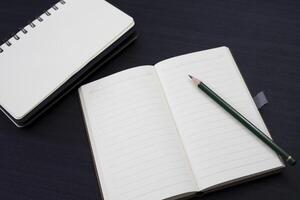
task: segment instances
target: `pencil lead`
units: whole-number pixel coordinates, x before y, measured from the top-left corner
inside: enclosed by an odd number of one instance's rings
[[[188,74],[188,75],[192,80],[193,78],[194,77]]]

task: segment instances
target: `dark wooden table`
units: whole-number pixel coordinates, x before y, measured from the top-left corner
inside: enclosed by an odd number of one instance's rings
[[[253,0],[249,1],[231,0],[227,1],[205,0],[176,1],[172,0],[159,1],[141,0],[110,0],[110,2],[134,17],[140,34],[138,40],[86,81],[88,82],[131,67],[146,64],[153,64],[163,59],[181,54],[225,45],[230,48],[253,95],[263,89],[271,102],[262,111],[262,115],[276,142],[300,159],[300,5],[300,1],[283,1],[273,0],[267,1]],[[97,184],[80,109],[79,101],[76,90],[68,95],[32,125],[24,129],[18,129],[2,114],[0,114],[0,200],[88,200],[101,199]],[[274,200],[285,199],[291,200],[300,198],[300,163],[293,168],[289,167],[279,174],[207,195],[203,198],[209,200],[216,199],[270,199]],[[0,39],[4,39],[48,8],[56,0],[11,0],[0,2]]]

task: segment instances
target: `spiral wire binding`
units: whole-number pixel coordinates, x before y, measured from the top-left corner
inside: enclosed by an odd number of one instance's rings
[[[4,52],[4,51],[1,47],[3,45],[5,45],[9,47],[12,46],[12,42],[10,41],[12,38],[17,41],[18,40],[20,40],[20,36],[19,38],[18,34],[14,34],[14,36],[13,36],[8,40],[1,45],[0,46],[0,54]],[[64,0],[60,0],[59,2],[50,8],[51,9],[53,9],[53,11],[57,11],[59,10],[59,6],[58,8],[57,4],[61,4],[62,5],[66,4],[66,1]],[[20,30],[21,33],[25,34],[29,33],[28,32],[27,28],[25,28],[26,26]],[[31,28],[35,28],[37,25],[33,21],[29,23],[29,25]],[[53,14],[48,10],[43,13],[44,14],[47,16],[51,16]],[[36,18],[39,22],[43,22],[45,20],[40,16]]]

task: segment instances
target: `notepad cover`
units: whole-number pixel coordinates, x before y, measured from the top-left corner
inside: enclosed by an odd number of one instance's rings
[[[132,18],[108,3],[104,1],[92,0],[85,1],[73,0],[60,2],[55,5],[56,9],[53,7],[34,21],[35,27],[28,25],[22,30],[16,34],[19,38],[18,40],[14,37],[8,41],[10,45],[5,44],[1,45],[2,51],[0,55],[0,100],[1,110],[18,126],[24,126],[43,110],[56,100],[58,96],[62,96],[66,90],[80,81],[87,73],[83,73],[89,63],[98,63],[105,57],[107,58],[110,51],[119,46],[133,32],[134,22]],[[89,70],[93,70],[93,66],[89,66]]]

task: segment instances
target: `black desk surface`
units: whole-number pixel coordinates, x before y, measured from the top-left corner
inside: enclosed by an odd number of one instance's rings
[[[175,1],[125,0],[110,0],[110,2],[134,17],[140,34],[138,40],[86,81],[88,82],[127,68],[145,64],[153,64],[163,59],[181,54],[225,45],[230,48],[253,95],[263,89],[266,93],[271,103],[262,110],[262,115],[275,140],[279,144],[300,159],[300,8],[300,1],[271,0],[267,1],[248,1],[232,0],[228,1],[206,0]],[[0,199],[7,200],[23,199],[44,200],[88,200],[101,199],[98,188],[80,109],[77,91],[73,91],[40,118],[32,125],[24,129],[18,129],[2,114],[0,114]],[[291,200],[300,198],[300,163],[293,168],[287,168],[280,174],[213,193],[203,197],[208,200],[213,199],[287,199]],[[0,2],[0,38],[5,40],[17,27],[21,27],[55,2],[55,0],[40,1],[36,0],[12,0]]]

